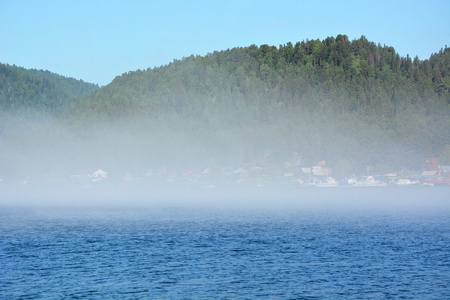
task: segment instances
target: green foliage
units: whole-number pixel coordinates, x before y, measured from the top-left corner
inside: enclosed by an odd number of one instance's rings
[[[97,85],[89,84],[82,81],[64,77],[47,71],[29,70],[0,63],[0,110],[7,112],[29,117],[34,114],[44,114],[53,117],[57,117],[71,106],[83,98],[88,96],[99,88]]]
[[[426,60],[399,56],[392,47],[377,45],[363,37],[352,42],[344,34],[322,40],[309,40],[277,46],[264,45],[216,51],[205,56],[190,56],[157,68],[124,73],[108,85],[78,102],[63,114],[57,126],[64,126],[81,141],[89,141],[89,145],[77,143],[60,150],[78,157],[89,157],[89,161],[101,161],[108,164],[119,161],[125,165],[144,168],[154,165],[183,165],[187,166],[212,164],[221,165],[270,162],[277,163],[290,160],[294,152],[299,153],[302,165],[308,166],[324,159],[345,177],[350,173],[365,172],[367,166],[392,166],[393,170],[406,167],[418,168],[427,157],[439,155],[450,141],[450,50],[446,47]]]

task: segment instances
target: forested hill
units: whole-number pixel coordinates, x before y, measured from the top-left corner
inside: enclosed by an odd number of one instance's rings
[[[337,178],[357,174],[366,174],[367,167],[378,173],[405,170],[419,170],[428,157],[439,157],[442,163],[450,164],[450,49],[446,47],[424,60],[400,56],[393,47],[377,45],[364,37],[350,41],[344,34],[322,40],[309,40],[277,46],[262,45],[218,51],[204,56],[190,56],[157,68],[129,72],[117,77],[108,85],[96,91],[95,86],[63,80],[67,85],[57,84],[51,75],[35,77],[35,73],[1,65],[1,73],[16,72],[17,84],[0,90],[9,95],[22,95],[1,109],[8,110],[22,106],[14,103],[30,103],[35,107],[42,107],[57,115],[62,112],[58,120],[21,139],[3,139],[4,150],[0,156],[0,168],[6,174],[50,174],[66,174],[74,170],[103,168],[113,174],[142,174],[146,170],[164,167],[180,170],[196,167],[253,166],[296,167],[310,167],[324,160]],[[21,93],[19,87],[25,86],[30,93]],[[54,97],[57,91],[63,97]]]
[[[202,56],[193,56],[174,61],[168,65],[158,68],[126,73],[118,77],[109,85],[93,96],[83,101],[78,107],[79,116],[89,111],[103,118],[112,118],[121,117],[138,112],[153,113],[174,113],[184,118],[194,116],[199,117],[206,109],[210,110],[214,106],[223,109],[226,105],[227,118],[234,122],[234,107],[251,109],[245,113],[250,119],[257,116],[250,116],[252,109],[261,112],[273,106],[283,106],[289,109],[299,108],[313,110],[321,109],[326,106],[342,113],[351,113],[355,112],[382,118],[393,118],[399,112],[409,109],[423,109],[426,115],[435,114],[450,103],[450,50],[446,47],[426,60],[400,56],[393,47],[377,45],[363,37],[357,40],[350,41],[344,34],[322,40],[308,40],[294,44],[288,43],[278,47],[265,45],[231,49]]]
[[[4,113],[13,113],[17,116],[25,116],[29,117],[35,114],[43,114],[54,118],[59,116],[73,104],[86,97],[100,88],[96,85],[71,78],[67,78],[48,71],[29,69],[18,67],[0,63],[0,110]]]
[[[277,46],[264,45],[218,51],[204,56],[191,56],[157,68],[126,73],[115,78],[112,83],[80,102],[64,119],[79,129],[87,126],[92,129],[93,121],[108,122],[119,128],[132,128],[133,135],[141,137],[127,143],[138,145],[139,152],[130,146],[125,151],[135,157],[142,155],[144,148],[146,157],[161,161],[187,163],[200,159],[222,164],[285,160],[292,158],[292,153],[299,153],[302,165],[311,165],[324,158],[331,166],[345,165],[347,169],[363,169],[367,166],[378,166],[385,169],[417,167],[428,157],[441,155],[446,144],[450,144],[450,49],[446,47],[425,60],[400,56],[393,47],[377,45],[364,37],[351,41],[344,34],[322,40],[309,40]]]

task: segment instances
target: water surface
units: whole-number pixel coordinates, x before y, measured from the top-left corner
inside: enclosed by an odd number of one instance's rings
[[[81,201],[57,205],[53,200],[42,205],[10,201],[0,207],[0,297],[4,299],[69,298],[174,298],[296,298],[386,298],[441,299],[450,298],[450,203],[448,189],[376,189],[369,192],[337,189],[324,191],[270,191],[221,193],[215,195],[201,192],[184,198],[169,193],[171,197],[140,195],[139,200],[126,198],[127,193],[116,193],[111,205],[105,205],[104,199],[98,203]]]

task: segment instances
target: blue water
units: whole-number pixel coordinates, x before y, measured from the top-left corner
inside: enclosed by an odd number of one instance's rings
[[[338,298],[381,298],[450,299],[450,199],[448,189],[436,191],[431,190],[359,191],[351,190],[341,191],[309,192],[301,197],[302,192],[276,193],[258,193],[250,201],[251,205],[204,205],[206,200],[214,202],[214,198],[182,204],[182,200],[155,202],[148,206],[142,205],[94,205],[0,205],[0,299],[98,298],[117,299],[162,298],[166,299],[235,298],[321,299]],[[264,198],[261,206],[257,205],[259,198]]]

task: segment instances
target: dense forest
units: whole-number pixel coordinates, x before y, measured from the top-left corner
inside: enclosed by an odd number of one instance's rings
[[[82,81],[64,77],[48,71],[21,68],[0,63],[0,138],[4,138],[6,135],[19,134],[34,130],[38,126],[56,119],[60,117],[62,113],[82,99],[92,94],[96,90],[100,88],[97,85],[86,83]]]
[[[218,51],[202,56],[186,57],[157,68],[129,72],[117,77],[108,85],[96,91],[96,86],[62,84],[57,84],[48,77],[41,77],[41,85],[28,80],[25,90],[16,92],[22,95],[40,88],[43,94],[42,98],[0,98],[3,112],[22,106],[28,101],[55,116],[57,120],[36,132],[26,140],[14,141],[31,146],[37,153],[19,152],[12,156],[38,156],[40,161],[55,159],[61,169],[100,167],[121,172],[128,170],[135,172],[164,165],[174,168],[260,164],[311,166],[323,160],[341,176],[364,172],[369,165],[373,171],[386,172],[404,169],[420,169],[423,162],[429,157],[440,157],[443,162],[450,163],[450,50],[447,46],[425,60],[401,56],[390,46],[377,45],[363,37],[351,41],[344,34],[322,40],[309,40],[277,46],[262,45]],[[12,67],[0,66],[1,95],[5,95],[5,70]],[[10,161],[3,158],[11,171],[15,168]],[[44,169],[53,171],[49,162]],[[89,95],[78,102],[81,95]],[[53,88],[46,83],[56,84]]]
[[[86,83],[81,80],[77,80],[72,78],[67,78],[48,71],[30,69],[30,70],[14,66],[6,65],[0,63],[0,107],[1,111],[6,112],[22,113],[27,112],[40,112],[55,117],[59,116],[64,111],[68,109],[71,105],[88,96],[99,88],[97,85]]]

